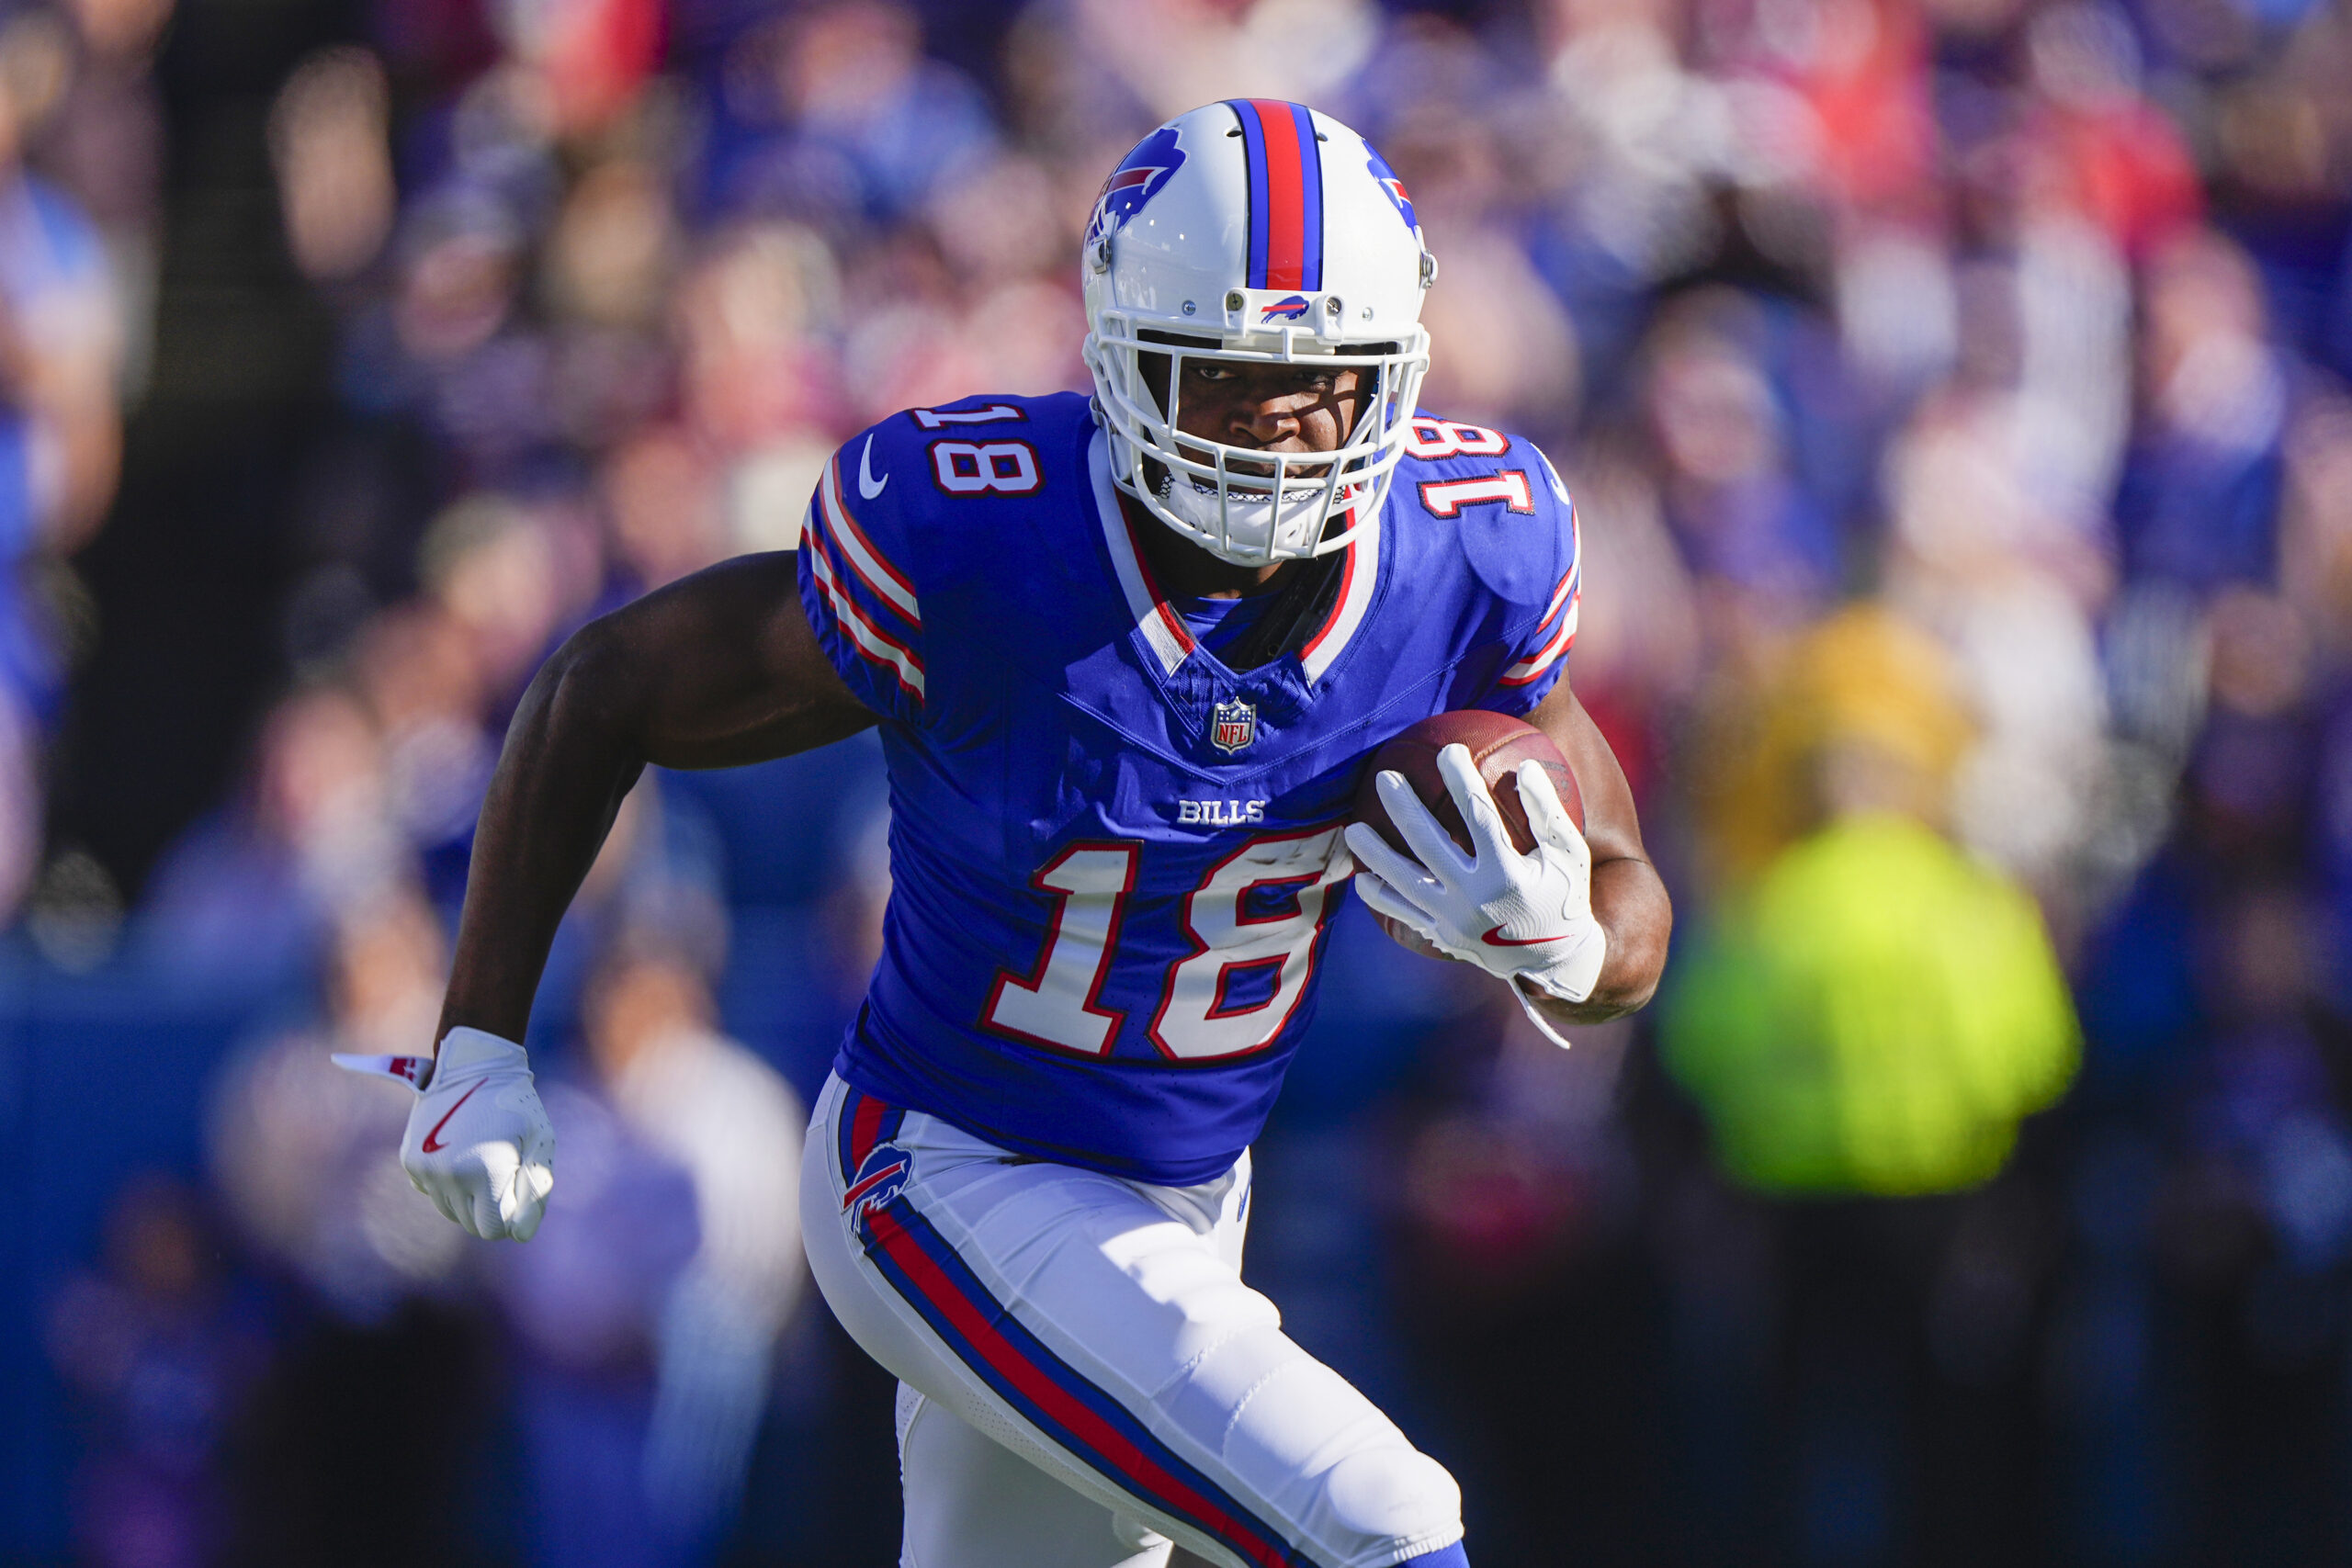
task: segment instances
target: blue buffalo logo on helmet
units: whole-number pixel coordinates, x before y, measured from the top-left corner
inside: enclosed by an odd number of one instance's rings
[[[1261,321],[1295,321],[1304,318],[1309,310],[1310,301],[1303,295],[1295,294],[1266,306],[1261,310]]]
[[[1098,196],[1086,237],[1088,244],[1120,227],[1140,211],[1184,163],[1185,155],[1178,144],[1178,134],[1173,126],[1163,126],[1136,145],[1106,180]]]
[[[1407,229],[1418,236],[1419,229],[1411,201],[1401,180],[1378,152],[1367,143],[1365,149],[1369,156],[1368,168],[1397,210]]]

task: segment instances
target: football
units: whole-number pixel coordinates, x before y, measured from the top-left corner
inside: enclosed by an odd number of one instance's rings
[[[1581,829],[1584,821],[1580,791],[1564,756],[1545,734],[1520,719],[1482,710],[1461,710],[1434,715],[1401,731],[1375,751],[1359,784],[1353,806],[1356,819],[1372,824],[1390,844],[1409,854],[1410,849],[1397,833],[1379,798],[1375,780],[1383,770],[1400,773],[1459,845],[1471,848],[1466,825],[1436,768],[1440,750],[1456,742],[1466,746],[1493,795],[1513,844],[1523,853],[1534,849],[1534,841],[1519,793],[1516,770],[1522,761],[1533,760],[1544,764],[1564,807]]]

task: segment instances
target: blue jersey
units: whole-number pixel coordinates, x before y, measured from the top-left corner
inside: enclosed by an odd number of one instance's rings
[[[1421,417],[1381,513],[1340,552],[1298,568],[1263,607],[1170,604],[1153,581],[1134,521],[1121,508],[1086,397],[990,398],[894,415],[843,446],[821,479],[798,554],[801,601],[829,660],[856,694],[880,715],[891,796],[891,873],[882,958],[835,1067],[854,1087],[1027,1154],[1154,1182],[1190,1185],[1227,1170],[1261,1127],[1312,1010],[1317,962],[1351,869],[1340,831],[1371,751],[1421,717],[1470,706],[1523,715],[1558,681],[1576,629],[1579,580],[1574,509],[1543,455],[1520,437]]]

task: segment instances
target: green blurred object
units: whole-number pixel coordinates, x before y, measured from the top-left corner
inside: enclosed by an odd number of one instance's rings
[[[1911,1195],[1954,1190],[1989,1179],[2007,1159],[2020,1118],[2052,1102],[2067,1087],[2079,1059],[2079,1033],[2068,993],[2035,903],[2026,892],[1914,819],[1889,814],[1844,818],[1784,852],[1684,960],[1662,1022],[1666,1064],[1703,1107],[1724,1167],[1745,1186],[1783,1193]]]

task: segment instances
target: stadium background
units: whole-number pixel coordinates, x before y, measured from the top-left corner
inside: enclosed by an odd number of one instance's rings
[[[1322,1015],[1262,1153],[1251,1271],[1306,1344],[1354,1377],[1464,1479],[1479,1563],[2334,1563],[2352,1552],[2352,1129],[2346,1119],[2352,788],[2352,8],[2332,0],[10,0],[0,22],[0,907],[14,912],[0,967],[0,1559],[101,1564],[883,1563],[896,1538],[888,1390],[805,1290],[789,1232],[790,1131],[861,984],[887,883],[870,743],[738,774],[649,778],[562,938],[531,1042],[566,1142],[551,1218],[529,1249],[468,1243],[409,1192],[393,1162],[400,1096],[322,1068],[327,1048],[413,1048],[429,1027],[474,804],[506,713],[540,655],[595,611],[740,548],[785,547],[830,445],[899,406],[1080,385],[1074,238],[1105,169],[1162,116],[1227,95],[1309,100],[1374,137],[1405,179],[1440,258],[1428,407],[1539,438],[1581,499],[1590,589],[1572,675],[1624,759],[1681,915],[1668,995],[1644,1018],[1544,1047],[1488,987],[1394,952],[1352,914],[1335,935]]]

